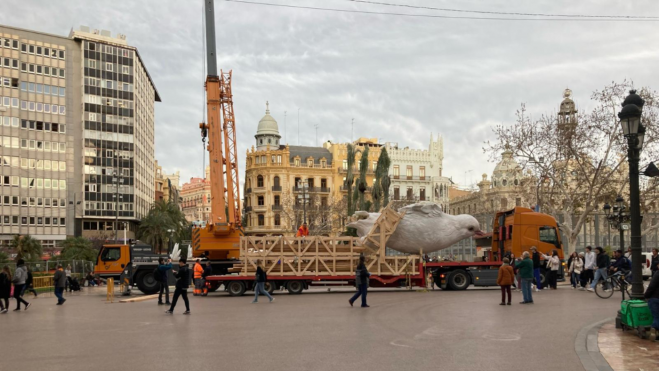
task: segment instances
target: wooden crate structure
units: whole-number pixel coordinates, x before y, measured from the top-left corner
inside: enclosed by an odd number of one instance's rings
[[[255,275],[257,262],[261,261],[268,275],[275,276],[349,276],[354,274],[360,255],[365,255],[368,270],[373,274],[385,276],[413,275],[418,274],[418,264],[421,258],[417,255],[401,256],[386,256],[386,243],[403,216],[390,208],[385,208],[362,244],[360,237],[334,237],[314,236],[302,238],[278,236],[266,237],[242,237],[240,241],[240,254],[241,264],[234,265],[230,272],[246,276]]]

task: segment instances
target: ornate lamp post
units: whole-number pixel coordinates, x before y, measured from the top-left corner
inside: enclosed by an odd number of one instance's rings
[[[645,129],[641,123],[642,108],[644,104],[644,100],[637,94],[635,90],[631,90],[629,94],[622,104],[623,108],[618,114],[624,135],[627,140],[628,146],[628,155],[630,182],[630,208],[631,230],[632,270],[633,279],[632,282],[632,293],[631,295],[633,299],[643,299],[644,289],[642,278],[642,264],[641,235],[640,197],[639,178],[639,162],[644,140]]]
[[[607,203],[603,207],[607,221],[612,229],[618,229],[620,234],[620,250],[624,251],[624,230],[628,228],[629,218],[629,214],[624,204],[624,200],[619,194],[615,201],[615,205],[613,207]]]

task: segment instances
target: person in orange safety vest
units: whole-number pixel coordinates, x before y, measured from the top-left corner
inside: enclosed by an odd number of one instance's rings
[[[307,223],[305,221],[300,227],[297,232],[296,237],[305,237],[309,235],[309,231],[307,227]]]
[[[203,280],[202,275],[204,270],[200,262],[200,259],[197,259],[195,264],[194,267],[194,279],[195,287],[193,292],[193,296],[197,296],[202,294],[203,290]]]

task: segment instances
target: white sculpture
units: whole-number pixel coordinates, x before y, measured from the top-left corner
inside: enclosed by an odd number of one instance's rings
[[[180,251],[178,242],[176,243],[173,248],[170,256],[172,260],[172,261],[177,262],[180,258],[181,251]]]
[[[471,215],[451,215],[443,213],[439,205],[430,202],[408,205],[398,210],[406,213],[387,243],[387,247],[405,253],[417,254],[421,252],[430,253],[447,248],[461,240],[474,236],[478,237],[484,234],[480,229],[478,221]],[[381,213],[371,213],[360,211],[355,213],[359,220],[349,223],[348,226],[357,229],[357,235],[363,239],[369,232]]]

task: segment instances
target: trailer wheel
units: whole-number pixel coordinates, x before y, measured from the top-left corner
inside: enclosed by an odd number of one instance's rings
[[[153,273],[145,270],[137,273],[135,278],[135,282],[137,285],[139,290],[143,292],[144,294],[149,295],[155,294],[159,292],[159,282],[154,279]]]
[[[287,285],[287,289],[290,294],[301,294],[304,289],[304,283],[301,281],[289,281]]]
[[[230,296],[242,296],[246,290],[246,288],[244,282],[240,281],[232,281],[228,283],[227,287],[228,293],[229,291]]]
[[[264,286],[265,286],[265,290],[270,294],[272,295],[276,289],[276,285],[277,286],[275,282],[266,282]]]
[[[453,290],[465,290],[470,284],[470,278],[469,274],[465,271],[460,269],[461,270],[456,270],[451,273],[448,278],[448,286]]]

